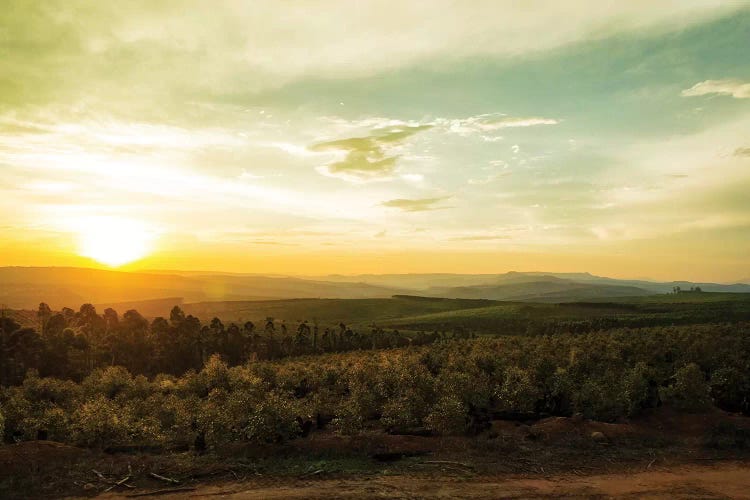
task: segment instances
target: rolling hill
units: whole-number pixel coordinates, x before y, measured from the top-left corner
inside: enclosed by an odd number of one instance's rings
[[[587,283],[580,283],[551,276],[518,279],[511,282],[501,284],[469,287],[433,288],[427,290],[427,295],[454,298],[483,298],[497,300],[557,302],[587,300],[605,297],[619,297],[649,295],[649,291],[634,286]]]
[[[383,326],[409,331],[451,331],[458,328],[489,335],[506,334],[553,333],[559,331],[587,331],[625,327],[631,328],[724,322],[750,321],[750,294],[705,292],[635,297],[589,302],[537,303],[523,302],[500,302],[484,307],[413,315],[382,321]]]
[[[66,307],[78,308],[82,303],[107,304],[179,297],[185,302],[241,300],[261,300],[293,298],[384,298],[410,290],[351,282],[329,282],[309,280],[291,277],[261,276],[256,275],[198,274],[187,275],[125,272],[84,268],[30,267],[1,267],[0,272],[0,304],[13,308],[36,308],[40,302],[46,302],[55,309]]]
[[[352,325],[364,326],[373,323],[408,316],[487,307],[499,303],[488,300],[476,300],[429,298],[398,295],[391,298],[355,299],[295,299],[264,301],[243,301],[207,302],[184,304],[182,307],[185,312],[203,319],[218,317],[225,321],[241,323],[248,320],[258,322],[270,317],[291,323],[305,320],[337,324],[341,322]]]
[[[413,295],[451,298],[546,302],[588,301],[671,293],[676,285],[686,290],[699,285],[705,292],[727,292],[750,293],[750,284],[691,283],[686,281],[664,282],[614,279],[583,273],[512,272],[492,275],[428,274],[329,276],[314,278],[244,274],[168,271],[128,272],[82,268],[36,267],[0,267],[0,304],[14,309],[35,309],[40,302],[46,302],[55,309],[66,307],[76,308],[87,302],[103,306],[115,305],[117,310],[132,308],[153,312],[161,310],[165,305],[159,301],[188,304],[215,302],[242,302],[300,298],[343,299],[363,299],[388,298],[394,295]],[[127,307],[138,303],[141,307]]]

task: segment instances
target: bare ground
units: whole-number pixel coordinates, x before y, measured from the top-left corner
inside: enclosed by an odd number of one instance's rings
[[[718,411],[687,415],[663,408],[630,422],[604,423],[577,418],[553,417],[532,422],[494,421],[490,430],[476,437],[434,437],[388,434],[380,430],[370,430],[355,436],[345,436],[328,429],[314,431],[310,436],[279,445],[262,446],[231,442],[203,456],[190,452],[144,450],[110,453],[45,441],[33,441],[0,446],[0,498],[234,498],[238,499],[407,498],[702,498],[750,498],[750,418]]]
[[[566,498],[699,499],[750,499],[750,467],[743,463],[724,463],[715,465],[685,466],[652,470],[630,474],[606,474],[582,476],[568,474],[530,477],[506,476],[450,477],[430,477],[406,475],[339,479],[305,480],[290,480],[285,483],[269,484],[263,481],[256,481],[200,486],[190,490],[161,495],[155,498],[224,498],[240,500],[271,499],[422,499],[445,498],[487,499]],[[133,498],[119,495],[107,495],[100,498]]]

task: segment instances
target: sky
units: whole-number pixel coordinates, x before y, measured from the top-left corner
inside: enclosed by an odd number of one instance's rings
[[[120,266],[124,269],[178,269],[307,275],[428,272],[585,271],[613,277],[736,281],[750,276],[750,2],[702,0],[558,1],[222,1],[3,1],[0,20],[0,265]]]

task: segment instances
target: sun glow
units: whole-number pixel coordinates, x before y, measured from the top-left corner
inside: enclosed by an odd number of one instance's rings
[[[77,230],[79,234],[79,251],[80,255],[91,258],[99,262],[112,267],[117,267],[137,260],[147,255],[151,250],[154,237],[153,231],[144,224],[138,221],[116,217],[93,217],[81,222],[78,226]]]

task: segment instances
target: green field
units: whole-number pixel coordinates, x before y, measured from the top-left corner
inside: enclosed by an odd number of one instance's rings
[[[581,302],[554,304],[511,302],[499,303],[486,307],[414,315],[383,321],[382,326],[410,331],[450,331],[458,329],[471,331],[476,333],[496,335],[509,334],[576,332],[603,330],[622,327],[637,327],[716,323],[750,320],[750,294],[714,293],[686,293],[617,299],[615,302]]]
[[[205,321],[217,316],[226,323],[234,322],[239,324],[249,320],[257,323],[270,317],[290,323],[305,321],[317,321],[323,324],[337,324],[341,322],[354,326],[366,326],[374,322],[387,321],[408,316],[483,308],[500,302],[488,300],[425,298],[408,296],[395,296],[391,298],[355,299],[301,299],[258,301],[237,301],[193,303],[182,306],[187,314],[191,314]]]

